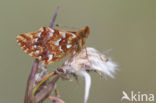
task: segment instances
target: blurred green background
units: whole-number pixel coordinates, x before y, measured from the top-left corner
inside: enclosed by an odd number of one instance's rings
[[[55,23],[80,28],[82,28],[87,25],[91,28],[91,34],[87,40],[87,46],[94,47],[101,51],[111,49],[113,50],[109,54],[112,58],[119,66],[119,71],[116,72],[115,79],[108,78],[106,79],[102,79],[96,74],[91,72],[92,78],[92,84],[89,98],[88,103],[121,103],[122,92],[123,90],[129,93],[133,90],[136,94],[139,90],[142,93],[152,93],[156,95],[156,46],[156,0],[0,0],[0,103],[23,103],[25,91],[26,83],[32,64],[34,59],[23,52],[17,44],[16,41],[16,36],[21,33],[24,33],[38,30],[42,26],[48,26],[50,22],[52,16],[58,4],[61,6],[57,19]],[[84,80],[80,77],[80,83],[61,80],[61,78],[57,84],[58,89],[59,88],[62,99],[67,103],[83,103],[84,89]],[[52,70],[57,67],[56,63],[49,66],[49,70]],[[123,101],[123,103],[130,103],[132,102]],[[67,28],[58,28],[61,29],[69,29]]]

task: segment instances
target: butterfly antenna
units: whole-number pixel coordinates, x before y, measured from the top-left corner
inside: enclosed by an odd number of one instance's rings
[[[59,24],[54,24],[55,27],[66,28],[70,29],[68,28],[73,29],[79,29],[81,28],[77,28],[72,26],[63,25]]]

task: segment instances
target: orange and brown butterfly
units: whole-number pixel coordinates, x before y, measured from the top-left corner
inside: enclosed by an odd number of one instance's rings
[[[58,61],[64,57],[75,52],[77,53],[78,52],[82,50],[85,46],[86,38],[88,37],[89,33],[89,28],[87,25],[85,28],[77,31],[66,31],[54,29],[47,27],[41,27],[38,31],[34,32],[26,33],[18,35],[17,38],[16,37],[18,43],[25,52],[31,56],[36,58],[44,62],[45,65],[52,63],[56,61]]]

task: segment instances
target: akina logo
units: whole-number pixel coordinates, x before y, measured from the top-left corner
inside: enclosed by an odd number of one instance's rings
[[[135,102],[133,101],[137,102],[141,102],[145,101],[149,103],[149,102],[153,102],[155,98],[154,96],[155,95],[151,93],[145,94],[147,93],[141,93],[140,91],[136,92],[132,91],[129,93],[124,92],[126,91],[122,91],[122,95],[123,95],[121,99],[121,101],[128,100],[129,101],[131,101]]]

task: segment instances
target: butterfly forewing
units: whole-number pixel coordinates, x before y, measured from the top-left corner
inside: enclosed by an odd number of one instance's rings
[[[65,31],[61,31],[54,29],[43,27],[41,27],[38,31],[34,32],[26,33],[25,34],[21,34],[18,36],[17,37],[17,41],[23,50],[28,54],[42,61],[46,64],[50,64],[51,63],[59,60],[70,53],[74,51],[76,51],[77,47],[80,45],[79,40],[81,40],[81,36],[75,32]]]

